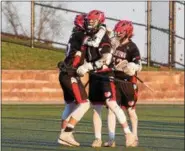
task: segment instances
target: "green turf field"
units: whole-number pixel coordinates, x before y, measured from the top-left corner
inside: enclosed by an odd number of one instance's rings
[[[89,110],[81,122],[77,125],[75,135],[76,139],[81,142],[81,147],[72,147],[72,148],[60,146],[56,142],[60,129],[60,116],[62,109],[63,111],[64,106],[60,105],[2,105],[2,143],[2,151],[68,151],[66,150],[73,151],[131,151],[184,151],[184,105],[138,105],[137,109],[139,118],[139,131],[140,147],[134,148],[125,148],[125,141],[119,124],[117,124],[117,136],[116,134],[117,148],[104,148],[94,149],[90,147],[90,145],[94,138],[93,134],[92,117],[92,110]],[[106,109],[103,109],[103,141],[107,140]]]

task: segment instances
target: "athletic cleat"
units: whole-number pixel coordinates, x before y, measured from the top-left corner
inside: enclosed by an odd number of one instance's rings
[[[72,133],[73,132],[63,132],[62,134],[61,132],[60,139],[61,140],[64,142],[73,146],[80,146],[80,143],[77,142],[74,137]],[[64,145],[64,144],[63,143],[63,145]]]
[[[136,137],[135,147],[139,146],[139,141]]]
[[[115,140],[109,140],[109,141],[104,143],[104,147],[116,147],[116,145]]]
[[[129,133],[125,135],[126,141],[126,147],[136,147],[137,145],[137,143],[135,135],[131,133]]]
[[[72,145],[65,142],[60,139],[61,134],[62,136],[63,131],[61,129],[61,132],[57,141],[59,144],[66,146],[72,146]]]
[[[92,144],[92,147],[101,147],[102,143],[102,140],[98,139],[95,139]]]
[[[69,147],[74,146],[70,144],[61,140],[62,139],[58,138],[57,142],[62,145],[67,146],[71,146]]]

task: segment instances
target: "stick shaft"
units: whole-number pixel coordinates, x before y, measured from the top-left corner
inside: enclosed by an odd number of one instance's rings
[[[155,91],[152,89],[139,78],[140,77],[135,76],[138,80],[150,90],[153,92]]]

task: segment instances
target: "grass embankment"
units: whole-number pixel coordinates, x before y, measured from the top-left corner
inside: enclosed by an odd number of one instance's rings
[[[2,59],[2,69],[13,70],[24,70],[22,69],[29,70],[51,70],[56,69],[57,65],[58,62],[64,59],[64,50],[53,50],[38,48],[32,48],[28,46],[22,45],[6,42],[2,42],[2,53],[1,51]],[[142,71],[148,71],[169,70],[168,68],[152,67],[148,67],[144,65]],[[179,71],[176,69],[171,69],[177,71]]]
[[[2,57],[2,69],[10,69],[19,70],[24,69],[28,70],[32,69],[37,70],[45,70],[45,69],[49,70],[56,69],[57,65],[58,62],[64,59],[64,51],[56,51],[44,49],[36,48],[31,48],[26,46],[15,44],[4,42],[2,42],[2,49],[1,53]]]

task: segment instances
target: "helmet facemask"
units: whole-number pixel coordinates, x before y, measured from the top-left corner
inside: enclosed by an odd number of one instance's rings
[[[114,31],[114,35],[116,39],[120,41],[120,43],[124,42],[127,38],[130,39],[132,37],[133,33],[133,27],[131,22],[130,21],[122,20],[123,21],[119,21],[115,26]]]
[[[126,31],[122,32],[116,32],[115,30],[114,35],[114,36],[118,41],[123,42],[127,37]]]
[[[100,22],[96,19],[94,20],[90,19],[92,20],[88,20],[87,24],[88,24],[87,28],[90,30],[96,29],[98,27],[99,23]]]
[[[93,10],[91,11],[87,14],[86,23],[87,21],[86,25],[88,32],[93,33],[97,31],[100,25],[104,22],[105,18],[104,13],[98,10]]]

